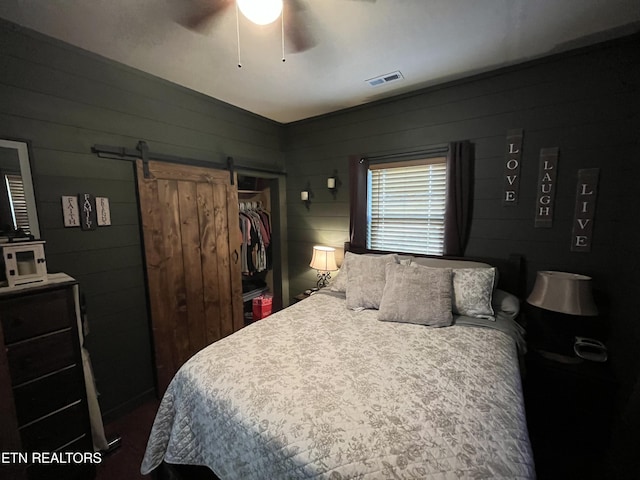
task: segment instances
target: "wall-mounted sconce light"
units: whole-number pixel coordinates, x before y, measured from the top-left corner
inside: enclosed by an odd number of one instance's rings
[[[338,174],[337,170],[334,170],[332,174],[332,175],[327,178],[327,187],[331,192],[335,200],[336,197],[338,188],[341,184],[339,177],[338,179]]]
[[[307,185],[303,191],[301,191],[300,196],[301,200],[305,205],[308,211],[309,210],[311,202],[311,198],[313,197],[313,193],[311,190],[309,182],[308,181]]]

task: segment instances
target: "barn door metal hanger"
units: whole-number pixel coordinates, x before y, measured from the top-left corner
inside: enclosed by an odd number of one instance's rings
[[[274,174],[286,176],[286,172],[279,170],[275,170],[235,164],[233,157],[227,155],[225,163],[209,161],[151,152],[146,141],[139,140],[135,149],[114,146],[100,145],[93,145],[92,152],[96,154],[101,158],[105,158],[134,161],[138,159],[142,159],[143,167],[143,173],[145,178],[150,178],[149,163],[150,160],[216,169],[228,170],[230,174],[230,184],[234,186],[234,172],[238,169],[249,172]]]

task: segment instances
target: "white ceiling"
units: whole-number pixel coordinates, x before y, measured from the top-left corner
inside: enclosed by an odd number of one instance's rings
[[[636,0],[378,0],[374,2],[350,0],[304,0],[318,45],[303,53],[286,53],[286,62],[282,63],[281,26],[279,21],[261,28],[240,17],[240,48],[242,68],[238,68],[238,50],[235,9],[230,9],[201,33],[186,29],[175,21],[175,3],[191,0],[1,0],[0,17],[276,121],[286,123],[330,112],[435,84],[637,31],[640,20],[640,2]],[[365,80],[397,70],[402,72],[405,80],[371,88]]]

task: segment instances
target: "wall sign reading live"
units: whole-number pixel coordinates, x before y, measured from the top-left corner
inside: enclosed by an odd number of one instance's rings
[[[578,170],[578,177],[572,237],[571,251],[578,252],[590,252],[591,248],[598,187],[599,173],[599,168],[590,168]]]
[[[5,464],[100,464],[102,461],[102,452],[8,452],[4,451],[0,453],[0,465]]]

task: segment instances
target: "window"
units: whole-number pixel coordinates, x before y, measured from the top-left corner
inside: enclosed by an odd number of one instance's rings
[[[13,222],[16,229],[22,229],[25,233],[29,234],[30,232],[27,206],[25,193],[22,178],[19,174],[6,174],[5,177],[6,186],[8,194],[13,218]]]
[[[370,165],[368,173],[367,198],[367,248],[372,249],[436,255],[442,255],[444,247],[445,210],[446,190],[446,157],[438,157],[427,159]]]

